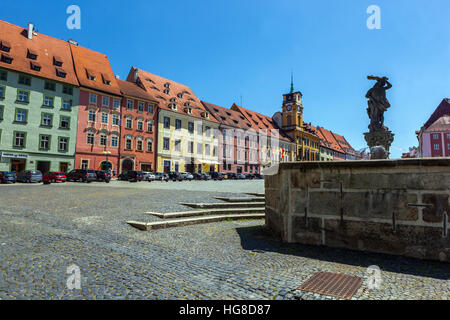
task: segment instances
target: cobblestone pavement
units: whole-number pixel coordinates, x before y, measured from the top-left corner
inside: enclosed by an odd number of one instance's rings
[[[168,182],[163,189],[136,184],[123,185],[113,182],[109,185],[93,183],[89,184],[73,183],[46,186],[25,184],[0,187],[0,299],[267,299],[330,299],[329,297],[302,292],[295,289],[317,271],[326,271],[357,275],[367,279],[353,299],[450,299],[450,268],[448,264],[373,254],[308,246],[282,244],[267,233],[263,221],[233,221],[143,232],[128,226],[126,220],[152,221],[158,219],[147,215],[145,211],[165,212],[187,210],[178,202],[217,202],[211,197],[217,195],[233,195],[232,193],[204,192],[178,189],[182,183]],[[67,268],[74,263],[81,268],[81,290],[70,290],[66,288]],[[377,264],[382,270],[382,283],[380,289],[368,289],[366,267]],[[231,190],[239,191],[249,189],[250,184],[228,182]]]

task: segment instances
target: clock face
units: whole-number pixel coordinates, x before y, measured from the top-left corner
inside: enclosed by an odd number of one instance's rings
[[[288,105],[286,109],[288,110],[286,111],[291,111],[292,110],[292,106],[290,105]]]

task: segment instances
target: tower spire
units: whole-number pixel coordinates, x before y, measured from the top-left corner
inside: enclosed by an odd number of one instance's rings
[[[293,93],[294,91],[293,76],[293,71],[291,71],[291,84],[290,93]]]

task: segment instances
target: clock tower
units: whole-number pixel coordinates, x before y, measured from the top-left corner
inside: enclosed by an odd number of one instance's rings
[[[282,129],[289,135],[293,138],[295,137],[294,131],[299,130],[303,127],[303,114],[302,95],[300,91],[294,92],[293,79],[291,75],[291,86],[290,93],[283,95],[282,114]]]

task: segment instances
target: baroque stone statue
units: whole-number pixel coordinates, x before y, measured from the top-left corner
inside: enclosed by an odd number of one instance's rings
[[[394,139],[394,135],[384,124],[384,114],[391,106],[386,96],[386,91],[392,88],[392,86],[387,77],[383,77],[367,76],[368,79],[377,81],[373,87],[367,92],[366,97],[368,100],[368,105],[367,112],[370,119],[369,132],[364,134],[371,151],[371,159],[385,159],[389,158],[389,149]]]

